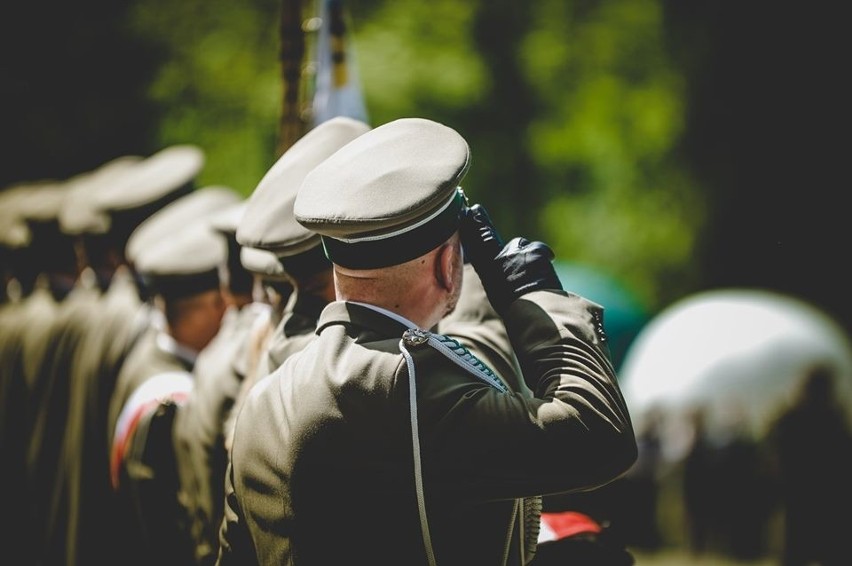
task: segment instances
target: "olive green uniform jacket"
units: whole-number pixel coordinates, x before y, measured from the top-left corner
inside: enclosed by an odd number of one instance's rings
[[[0,321],[0,405],[0,453],[2,457],[0,468],[0,504],[5,511],[0,526],[0,544],[10,556],[23,556],[31,551],[37,534],[34,498],[34,492],[38,487],[32,480],[27,460],[32,423],[32,393],[42,361],[46,358],[47,337],[56,315],[58,304],[45,286],[37,286],[30,295],[5,304]]]
[[[65,476],[61,471],[61,463],[64,446],[65,432],[69,426],[69,401],[76,354],[86,336],[94,327],[102,312],[100,306],[101,291],[97,286],[93,272],[87,270],[59,305],[54,323],[49,334],[45,358],[38,376],[33,394],[33,426],[29,449],[32,480],[36,488],[31,500],[36,507],[38,537],[33,552],[39,556],[37,563],[54,564],[65,562],[67,520],[67,501],[64,497]]]
[[[484,364],[452,340],[422,332],[405,341],[406,322],[363,305],[338,301],[327,306],[318,323],[316,339],[252,389],[236,421],[219,560],[219,564],[334,564],[358,561],[373,564],[427,564],[430,547],[438,565],[524,564],[522,499],[545,494],[591,489],[607,483],[624,473],[636,459],[636,444],[629,415],[615,377],[603,331],[601,306],[562,291],[537,291],[516,300],[504,315],[505,326],[531,397],[505,388]]]
[[[226,422],[227,447],[230,452],[234,422],[244,400],[256,382],[266,377],[276,369],[291,355],[301,350],[314,339],[317,321],[327,302],[317,297],[293,291],[277,324],[263,339],[262,345],[257,352],[258,359],[250,365],[252,369],[242,384],[234,406]]]
[[[71,377],[68,420],[59,472],[65,482],[63,491],[66,533],[65,538],[65,566],[96,564],[113,561],[121,550],[116,546],[114,511],[110,506],[112,491],[110,484],[108,455],[104,448],[108,406],[122,363],[140,335],[150,324],[153,313],[150,305],[141,302],[132,274],[125,268],[120,268],[113,276],[109,287],[100,300],[99,317],[75,353]]]
[[[192,543],[196,564],[213,564],[218,550],[218,528],[221,521],[224,498],[224,476],[227,463],[227,454],[224,441],[224,427],[245,376],[240,361],[244,356],[250,332],[258,317],[268,315],[269,306],[261,303],[250,303],[240,308],[232,307],[225,313],[218,333],[199,355],[193,368],[194,384],[188,399],[176,407],[173,435],[179,484],[178,498],[185,517],[184,524]]]
[[[189,352],[182,352],[173,340],[156,327],[152,325],[134,346],[120,370],[110,404],[109,420],[110,448],[110,470],[115,506],[114,520],[117,526],[116,540],[123,551],[121,564],[150,564],[183,566],[192,563],[192,550],[178,502],[178,487],[176,458],[173,440],[173,427],[176,407],[192,389],[194,356]]]

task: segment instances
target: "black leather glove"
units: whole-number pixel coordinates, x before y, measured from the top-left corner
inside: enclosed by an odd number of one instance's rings
[[[486,210],[480,205],[476,204],[467,209],[461,223],[460,231],[465,257],[473,266],[480,278],[489,300],[496,311],[501,314],[516,298],[532,291],[546,289],[562,290],[563,288],[552,264],[553,252],[546,244],[537,241],[531,242],[524,238],[514,238],[509,243],[504,245]]]

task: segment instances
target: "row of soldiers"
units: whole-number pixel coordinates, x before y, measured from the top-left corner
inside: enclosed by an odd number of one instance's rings
[[[0,442],[4,548],[26,558],[24,564],[91,564],[98,563],[208,565],[217,562],[233,423],[248,392],[314,337],[319,314],[335,297],[333,271],[320,237],[294,219],[294,200],[305,176],[333,153],[372,128],[360,121],[340,117],[324,122],[306,134],[277,160],[246,200],[227,186],[195,186],[205,161],[203,151],[192,145],[170,146],[148,157],[123,156],[69,180],[24,183],[0,192],[0,245],[5,285],[0,318]],[[456,339],[488,363],[509,389],[522,392],[526,387],[500,317],[491,309],[475,270],[467,265],[459,305],[435,329]],[[535,555],[537,543],[559,538],[558,530],[582,537],[601,564],[630,564],[630,554],[602,543],[603,528],[591,517],[553,516],[561,527],[548,528],[539,498],[526,505],[527,556]]]

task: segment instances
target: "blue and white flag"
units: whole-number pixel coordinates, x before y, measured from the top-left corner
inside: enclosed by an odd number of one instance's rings
[[[355,56],[348,32],[348,19],[343,4],[343,0],[318,0],[320,6],[319,10],[320,24],[316,46],[316,70],[315,89],[312,104],[312,127],[336,116],[344,116],[368,122],[367,112],[355,61]]]

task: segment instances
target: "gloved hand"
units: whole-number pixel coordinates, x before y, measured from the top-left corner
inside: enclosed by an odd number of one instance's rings
[[[460,231],[465,257],[473,266],[480,278],[489,300],[496,311],[501,314],[516,298],[532,291],[546,289],[562,290],[562,286],[552,264],[553,252],[546,244],[537,241],[531,242],[524,238],[514,238],[508,244],[504,244],[486,211],[481,205],[476,204],[467,209],[461,223]]]

